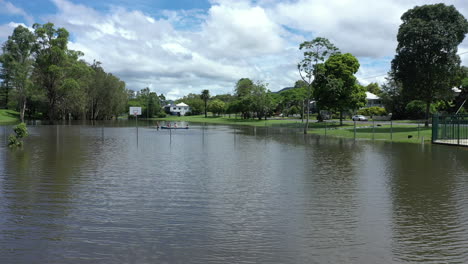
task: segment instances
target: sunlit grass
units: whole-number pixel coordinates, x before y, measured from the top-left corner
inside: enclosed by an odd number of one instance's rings
[[[0,109],[0,124],[11,123],[13,123],[19,121],[19,112],[13,111],[15,110]]]
[[[414,125],[393,125],[392,129],[389,125],[372,127],[371,123],[368,127],[358,127],[356,130],[356,138],[365,139],[369,139],[399,142],[420,143],[424,137],[424,141],[430,141],[432,133],[431,128],[426,128],[422,126],[419,127]],[[343,137],[348,138],[354,138],[354,128],[349,128],[342,129],[331,129],[326,131],[327,136]],[[320,129],[314,130],[312,129],[310,133],[325,135],[325,129]]]

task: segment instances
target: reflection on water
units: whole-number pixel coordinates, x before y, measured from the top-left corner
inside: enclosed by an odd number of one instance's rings
[[[465,228],[467,217],[468,151],[442,146],[426,146],[345,140],[302,135],[299,130],[241,127],[191,125],[189,130],[166,131],[152,129],[149,123],[140,123],[138,129],[131,122],[71,125],[30,126],[31,133],[23,150],[12,151],[0,143],[0,263],[266,263],[467,263],[468,234]]]

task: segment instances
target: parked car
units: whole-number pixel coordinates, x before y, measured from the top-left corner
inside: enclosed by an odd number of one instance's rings
[[[365,121],[369,120],[364,116],[362,115],[356,115],[352,117],[352,120],[355,121]]]

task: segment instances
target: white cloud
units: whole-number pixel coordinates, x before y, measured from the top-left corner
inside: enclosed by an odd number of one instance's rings
[[[19,15],[23,17],[27,22],[27,23],[31,25],[33,22],[33,17],[28,14],[22,9],[17,7],[13,4],[10,2],[2,0],[0,0],[0,13],[15,15]]]
[[[114,5],[107,11],[98,11],[85,5],[72,3],[66,0],[53,0],[58,12],[45,18],[50,21],[69,30],[71,34],[70,48],[83,51],[87,61],[100,60],[106,70],[125,80],[129,89],[139,90],[150,85],[154,91],[165,94],[172,99],[190,93],[197,93],[206,88],[213,94],[232,92],[236,81],[244,77],[269,83],[269,89],[275,91],[292,84],[300,78],[295,67],[302,55],[298,49],[299,43],[317,36],[327,37],[343,52],[349,52],[358,57],[361,63],[361,68],[357,75],[360,82],[383,81],[384,76],[370,79],[366,77],[384,74],[389,70],[396,46],[396,37],[402,13],[416,5],[429,3],[425,0],[404,1],[400,0],[371,1],[331,0],[293,0],[289,1],[269,0],[211,0],[212,6],[207,10],[161,10],[151,15],[142,10],[131,10]],[[453,5],[468,18],[468,2],[452,0],[446,2]],[[0,38],[12,32],[12,25],[1,25]],[[468,50],[468,40],[461,45],[460,52]],[[27,14],[20,9],[9,8],[17,14]],[[0,0],[0,6],[8,2]]]
[[[24,27],[28,27],[26,25],[22,23],[18,23],[10,22],[10,23],[2,25],[0,25],[0,40],[5,40],[10,36],[12,35],[13,31],[16,27],[20,25]]]

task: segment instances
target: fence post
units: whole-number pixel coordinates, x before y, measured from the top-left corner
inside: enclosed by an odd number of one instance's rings
[[[372,129],[373,127],[372,132],[372,140],[376,139],[375,138],[375,121],[373,118],[373,124]]]
[[[440,115],[436,114],[433,116],[432,123],[432,143],[434,143],[438,138],[438,132],[439,120],[439,116]],[[445,127],[444,130],[441,132],[445,133]]]
[[[356,121],[354,121],[354,140],[356,140]]]
[[[459,117],[455,118],[457,119],[457,145],[460,145],[460,136],[461,138],[460,131],[460,123],[461,119],[460,121]]]
[[[391,130],[390,132],[391,136],[390,134],[391,140],[392,142],[393,138],[393,123],[391,119],[390,122],[391,128],[390,126]]]
[[[325,137],[327,134],[327,123],[325,120]]]
[[[418,135],[418,140],[420,137],[420,124],[418,121],[418,129],[417,127]]]

